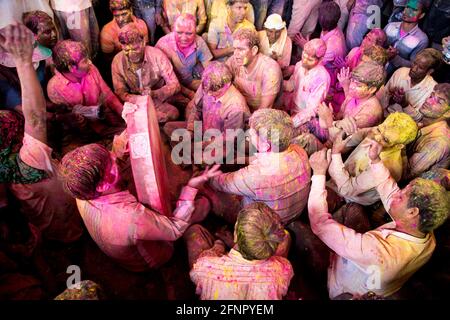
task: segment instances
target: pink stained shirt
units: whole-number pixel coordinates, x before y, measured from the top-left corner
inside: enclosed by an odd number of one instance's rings
[[[362,61],[363,51],[361,47],[356,47],[352,49],[351,50],[348,54],[345,60],[346,62],[346,66],[349,67],[350,71],[351,71],[356,68],[357,65]]]
[[[322,32],[320,37],[326,44],[327,49],[325,55],[322,60],[324,65],[330,62],[332,62],[338,57],[345,58],[347,51],[345,37],[343,33],[339,28],[336,28],[330,31],[325,34]]]
[[[119,34],[121,29],[114,18],[113,20],[106,24],[102,29],[100,35],[100,43],[102,52],[107,53],[116,53],[122,50],[122,46],[119,40]],[[132,22],[142,34],[144,38],[145,43],[148,43],[148,30],[145,21],[134,16],[132,18]]]
[[[306,152],[300,146],[292,145],[286,150],[279,153],[272,152],[266,153],[257,153],[256,158],[246,167],[235,172],[222,174],[217,177],[210,179],[210,185],[216,190],[243,196],[242,206],[258,201],[263,202],[273,209],[280,217],[283,223],[286,224],[298,217],[306,206],[310,185],[311,170]]]
[[[233,83],[236,87],[245,97],[248,105],[252,112],[260,108],[261,101],[264,96],[268,96],[277,95],[280,91],[282,84],[282,72],[280,67],[276,61],[271,58],[260,53],[254,58],[257,59],[256,64],[250,74],[244,66],[239,66],[235,61],[234,55],[225,62],[231,70],[234,77]]]
[[[358,128],[365,128],[377,126],[383,119],[383,110],[381,104],[375,96],[373,96],[368,99],[364,101],[359,101],[355,99],[350,97],[345,100],[342,105],[340,110],[336,116],[336,119],[343,119],[349,117],[353,117],[355,120]]]
[[[190,273],[191,279],[196,286],[196,292],[202,300],[281,300],[284,295],[286,295],[290,282],[294,274],[293,269],[290,263],[286,258],[275,256],[265,260],[247,260],[237,251],[232,249],[229,253],[220,257],[212,256],[206,256],[200,257],[194,265]]]
[[[113,110],[119,115],[121,114],[121,110],[117,108],[122,105],[119,100],[104,81],[96,67],[92,64],[91,64],[87,75],[82,79],[80,83],[76,82],[72,82],[66,78],[59,72],[55,69],[55,75],[50,80],[47,86],[47,91],[49,99],[54,103],[73,107],[76,105],[91,106],[102,104]]]
[[[294,102],[295,106],[294,111],[298,116],[302,118],[302,124],[305,123],[312,118],[316,116],[318,107],[325,99],[330,86],[331,80],[329,73],[323,65],[318,65],[310,70],[308,70],[302,66],[302,62],[300,60],[295,67],[294,73],[289,80],[285,81],[284,85],[287,92],[294,92]]]
[[[325,175],[313,175],[312,184],[308,204],[309,217],[312,230],[331,250],[330,263],[328,271],[328,283],[329,297],[333,298],[345,292],[362,295],[370,291],[383,296],[388,296],[398,291],[405,282],[421,267],[430,259],[436,245],[435,236],[431,233],[427,234],[425,238],[418,238],[395,230],[395,222],[388,223],[374,230],[362,234],[335,221],[328,212],[327,197],[325,186]],[[389,212],[392,196],[400,190],[395,182],[391,177],[388,171],[380,161],[378,164],[371,164],[372,177],[376,185],[385,209]],[[379,282],[375,279],[379,275]]]
[[[11,184],[10,189],[12,193],[19,201],[20,211],[26,216],[29,221],[41,231],[44,237],[49,240],[54,240],[67,243],[72,242],[80,238],[83,232],[82,224],[74,199],[64,192],[63,187],[57,175],[59,163],[51,157],[52,149],[48,146],[40,141],[25,133],[23,141],[23,145],[20,150],[20,159],[28,165],[34,168],[45,171],[49,177],[36,183],[28,184]]]
[[[155,212],[145,207],[128,191],[119,192],[102,196],[93,200],[86,201],[77,199],[78,208],[85,224],[91,236],[103,252],[127,269],[136,272],[144,271],[158,267],[170,259],[172,252],[172,242],[178,239],[189,226],[191,217],[194,210],[194,200],[198,190],[187,186],[184,187],[178,200],[176,209],[170,218]]]

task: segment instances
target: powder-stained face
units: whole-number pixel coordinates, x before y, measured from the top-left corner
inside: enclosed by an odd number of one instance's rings
[[[397,144],[400,139],[400,134],[399,130],[391,126],[388,126],[383,123],[373,129],[372,134],[373,139],[379,143],[384,148],[388,148],[393,146]]]
[[[441,117],[444,113],[450,110],[450,107],[444,94],[443,93],[434,91],[430,96],[425,102],[419,110],[421,114],[428,118],[433,119],[437,119]]]
[[[266,29],[267,36],[270,44],[272,44],[276,42],[280,37],[282,32],[282,30],[272,29]]]
[[[417,22],[421,19],[422,15],[422,5],[418,3],[420,2],[416,0],[414,1],[409,1],[403,12],[402,17],[402,22],[413,23]]]
[[[143,61],[145,50],[145,44],[143,40],[141,41],[136,41],[133,43],[128,44],[124,46],[122,46],[124,53],[130,62],[134,64],[137,64]]]
[[[181,48],[186,48],[190,46],[194,43],[196,35],[196,26],[194,22],[188,19],[178,19],[175,24],[174,30],[175,34],[175,39],[178,47]]]
[[[315,67],[319,64],[320,60],[320,59],[316,57],[315,52],[311,51],[313,50],[308,50],[304,49],[302,55],[302,66],[307,69],[309,70]]]
[[[40,22],[38,25],[38,32],[36,36],[36,41],[43,46],[51,49],[52,48],[56,45],[57,41],[57,31],[55,26],[51,21],[48,21],[44,22]]]
[[[409,208],[408,209],[408,204],[410,196],[412,189],[411,185],[409,185],[393,195],[391,200],[390,209],[389,213],[396,223],[397,226],[401,226],[405,218],[405,214]]]
[[[127,24],[132,22],[132,13],[131,9],[125,9],[121,10],[115,10],[112,12],[115,20],[119,27],[121,28]]]
[[[418,56],[413,62],[410,69],[409,74],[409,75],[413,81],[418,82],[425,78],[430,67],[430,63],[427,58],[423,56]]]
[[[245,19],[247,7],[247,3],[240,2],[236,2],[231,6],[229,8],[230,15],[232,20],[236,23],[240,23]]]
[[[371,95],[372,93],[367,84],[364,83],[357,80],[352,77],[350,82],[349,89],[349,95],[354,98],[358,99],[362,99],[367,97]]]
[[[234,56],[236,63],[240,66],[246,66],[250,64],[256,56],[257,52],[256,53],[249,47],[248,40],[244,39],[241,40],[237,39],[233,41],[234,52]]]

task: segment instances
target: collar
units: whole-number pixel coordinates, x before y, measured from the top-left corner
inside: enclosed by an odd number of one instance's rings
[[[188,57],[196,51],[197,47],[197,34],[196,36],[193,43],[191,45],[188,49],[186,49],[187,54],[184,54],[178,47],[177,42],[175,36],[175,32],[172,32],[171,35],[170,40],[172,47],[175,51],[180,53],[186,58]]]
[[[406,37],[411,34],[414,34],[417,30],[419,27],[419,26],[417,23],[416,26],[408,32],[402,37],[399,37],[402,39]],[[398,26],[398,35],[400,36],[401,27],[402,23],[400,22]]]
[[[118,29],[116,30],[121,30],[121,29],[114,18],[113,19],[114,26]],[[132,16],[132,22],[129,23],[135,23],[136,25],[137,20],[136,15],[135,17],[133,13]]]
[[[419,244],[423,244],[429,241],[432,235],[432,233],[428,233],[424,238],[419,238],[396,230],[396,225],[395,221],[392,221],[377,228],[381,233],[384,239],[385,239],[390,235],[392,235],[405,240]]]
[[[338,32],[339,29],[337,28],[334,29],[325,34],[324,34],[322,30],[320,37],[323,41],[325,41],[326,42],[330,37],[335,36]]]
[[[244,258],[240,252],[234,249],[231,249],[228,254],[228,256],[234,260],[244,263],[249,264],[257,264],[261,263],[261,260],[248,260]]]
[[[118,192],[109,194],[101,196],[93,200],[89,200],[90,202],[94,202],[97,204],[107,204],[105,205],[119,204],[123,205],[128,203],[136,203],[137,201],[135,197],[127,190],[126,190]]]
[[[418,131],[420,135],[427,134],[437,129],[444,128],[448,128],[448,126],[446,120],[442,120],[424,127]]]

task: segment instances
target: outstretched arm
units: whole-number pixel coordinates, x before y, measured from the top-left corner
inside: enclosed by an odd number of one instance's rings
[[[33,35],[31,31],[22,24],[16,23],[5,27],[0,34],[0,46],[13,56],[21,86],[22,98],[22,109],[25,121],[25,133],[26,133],[45,144],[47,143],[46,112],[46,104],[43,92],[32,63],[33,41]]]

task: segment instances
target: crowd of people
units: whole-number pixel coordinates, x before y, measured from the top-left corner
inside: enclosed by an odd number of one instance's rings
[[[449,283],[450,143],[450,1],[441,0],[382,1],[378,0],[108,0],[55,0],[23,1],[4,0],[0,36],[0,299],[81,299],[152,298],[161,299],[198,298],[203,300],[232,299],[397,299],[444,296]],[[170,216],[140,202],[136,193],[126,123],[144,96],[150,97],[158,122],[173,211]],[[184,163],[175,161],[179,132],[187,133],[193,148],[182,156]],[[78,280],[69,285],[70,270],[81,270]],[[191,161],[199,148],[202,154],[199,161]],[[194,139],[200,126],[201,142]],[[205,138],[212,132],[218,132],[214,139]]]

